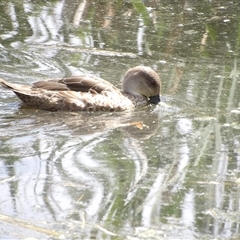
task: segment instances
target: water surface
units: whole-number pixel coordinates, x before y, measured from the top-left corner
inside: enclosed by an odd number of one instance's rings
[[[101,77],[120,87],[120,79],[128,68],[138,65],[151,66],[162,78],[161,105],[150,106],[124,113],[83,113],[49,112],[24,107],[11,91],[0,88],[0,239],[24,239],[28,237],[39,239],[216,239],[239,239],[239,185],[240,153],[239,62],[240,8],[238,1],[145,1],[145,5],[140,1],[93,1],[50,1],[1,1],[0,59],[1,63],[0,77],[15,83],[30,84],[40,79],[85,74]],[[129,123],[138,122],[145,124],[142,130]]]

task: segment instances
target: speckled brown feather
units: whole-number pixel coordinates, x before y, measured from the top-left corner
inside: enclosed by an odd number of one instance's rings
[[[33,86],[28,86],[10,83],[4,80],[0,79],[0,84],[6,88],[11,90],[27,105],[41,109],[53,111],[57,110],[72,111],[122,111],[132,109],[137,106],[148,104],[148,97],[159,94],[160,88],[160,79],[156,73],[152,69],[145,67],[135,67],[128,71],[123,80],[123,92],[108,82],[100,78],[85,76],[80,76],[58,79],[51,79],[34,83]],[[134,89],[124,89],[125,80],[129,82],[134,81],[134,82],[128,85]],[[152,95],[148,95],[151,93],[152,91]],[[137,86],[135,90],[135,85]]]

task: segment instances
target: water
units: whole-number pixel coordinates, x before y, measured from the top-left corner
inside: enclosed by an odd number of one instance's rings
[[[240,158],[239,85],[239,3],[232,1],[147,1],[145,6],[136,1],[110,3],[102,1],[56,1],[44,2],[28,1],[1,2],[0,58],[1,64],[0,77],[12,82],[27,84],[43,79],[81,74],[90,74],[103,78],[120,87],[120,79],[128,68],[138,65],[150,66],[158,72],[162,79],[161,104],[123,113],[85,113],[49,112],[24,107],[12,92],[0,88],[0,239],[24,239],[31,237],[38,239],[208,239],[239,239],[239,162]],[[133,122],[143,122],[143,130],[139,129]]]

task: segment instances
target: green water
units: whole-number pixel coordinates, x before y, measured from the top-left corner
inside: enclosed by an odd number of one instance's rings
[[[145,5],[140,1],[80,1],[72,0],[58,1],[0,1],[0,78],[17,83],[30,84],[37,80],[81,74],[90,74],[101,77],[120,87],[120,80],[128,68],[138,65],[150,66],[162,77],[161,104],[123,113],[84,113],[48,112],[24,107],[12,92],[0,87],[0,239],[24,239],[28,237],[39,239],[234,239],[240,238],[239,222],[240,182],[240,101],[239,74],[240,4],[236,1],[145,1]],[[142,130],[127,124],[138,121],[146,125]]]

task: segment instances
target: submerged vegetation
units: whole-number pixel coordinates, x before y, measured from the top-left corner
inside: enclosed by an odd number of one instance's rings
[[[159,73],[162,79],[162,104],[155,108],[149,107],[133,112],[106,114],[46,112],[23,108],[17,104],[11,94],[0,88],[0,128],[1,204],[0,217],[1,237],[25,238],[31,236],[41,239],[46,236],[60,238],[64,236],[70,239],[164,239],[219,239],[239,239],[239,200],[240,120],[239,54],[240,32],[240,1],[209,0],[203,1],[178,0],[148,1],[133,0],[125,1],[79,1],[75,0],[33,1],[0,1],[1,77],[9,81],[28,84],[39,79],[90,73],[105,78],[114,84],[121,86],[118,80],[127,69],[136,65],[148,65]]]

